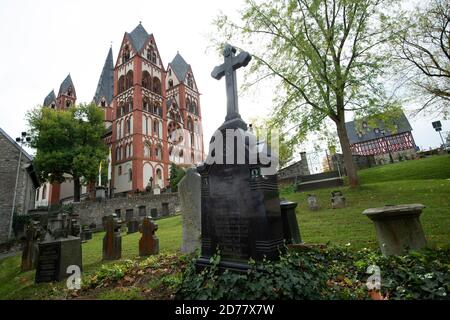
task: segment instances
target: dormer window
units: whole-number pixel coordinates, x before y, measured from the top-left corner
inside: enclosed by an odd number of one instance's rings
[[[173,81],[171,78],[168,83],[169,83],[169,88],[172,88],[173,86]]]
[[[69,87],[67,93],[68,96],[72,96],[72,89],[73,88]]]
[[[106,103],[105,98],[102,98],[101,102],[100,103],[101,107],[106,107]]]
[[[55,102],[52,102],[50,106],[52,109],[55,109],[55,105],[56,107]]]

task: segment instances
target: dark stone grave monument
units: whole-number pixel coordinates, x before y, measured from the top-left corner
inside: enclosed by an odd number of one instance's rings
[[[264,145],[257,145],[255,136],[247,128],[247,124],[240,118],[237,100],[236,69],[247,65],[251,59],[250,53],[242,52],[235,56],[236,49],[227,44],[224,49],[225,63],[215,68],[211,75],[218,80],[225,75],[227,94],[227,115],[224,123],[220,126],[211,140],[212,145],[220,136],[223,140],[223,148],[210,148],[210,153],[206,162],[197,168],[201,178],[201,257],[196,261],[197,271],[210,266],[210,259],[219,248],[221,254],[220,269],[230,269],[243,272],[249,268],[247,261],[251,258],[259,262],[265,257],[272,260],[278,259],[280,250],[284,250],[283,227],[276,173],[269,175],[263,175],[262,171],[267,165],[263,165],[258,150]],[[245,150],[244,161],[236,162],[237,146],[240,142]],[[228,156],[232,157],[234,152],[234,161],[225,161]],[[231,138],[226,134],[234,132]],[[210,161],[213,157],[217,161]]]
[[[143,234],[139,242],[139,255],[144,256],[155,255],[159,253],[159,240],[155,234],[158,229],[158,225],[151,219],[152,218],[148,216],[143,218],[143,222],[140,228],[140,232]]]
[[[135,233],[139,231],[139,220],[136,218],[134,217],[127,221],[127,234],[130,234]]]
[[[40,225],[40,221],[32,221],[26,226],[25,235],[26,238],[24,243],[22,255],[21,268],[22,271],[27,271],[32,270],[36,268],[39,252],[39,248],[38,243],[40,239],[43,235],[43,231]]]
[[[286,244],[297,244],[302,243],[302,241],[300,232],[296,216],[295,210],[297,206],[297,203],[285,200],[282,200],[280,204],[281,210],[281,214],[283,225],[283,229],[284,239],[286,240]]]
[[[45,240],[39,244],[39,256],[36,270],[35,281],[37,283],[45,282],[60,281],[68,277],[67,268],[72,265],[78,266],[82,270],[82,250],[80,237],[75,237],[70,234],[70,223],[66,215],[62,214],[53,219],[49,219],[49,223],[47,229],[48,233]]]
[[[103,260],[117,260],[121,258],[122,241],[120,229],[123,222],[118,218],[117,218],[116,214],[111,214],[113,215],[106,216],[105,221],[104,219],[106,233],[103,239]]]

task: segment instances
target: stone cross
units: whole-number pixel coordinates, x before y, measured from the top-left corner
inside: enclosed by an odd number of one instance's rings
[[[236,118],[240,118],[238,106],[237,81],[236,80],[236,69],[241,68],[239,67],[247,66],[251,59],[251,55],[247,52],[243,51],[236,56],[235,57],[236,49],[229,44],[226,44],[223,51],[224,57],[224,64],[215,67],[211,74],[212,77],[218,80],[222,78],[225,74],[226,82],[227,104],[227,112],[226,121],[228,121]]]

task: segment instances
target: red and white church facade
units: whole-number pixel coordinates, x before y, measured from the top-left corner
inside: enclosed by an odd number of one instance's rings
[[[112,164],[110,187],[116,194],[144,190],[151,184],[152,188],[165,188],[169,183],[169,169],[171,163],[187,167],[204,161],[204,153],[200,95],[191,67],[178,52],[166,67],[161,57],[153,34],[149,34],[140,23],[131,33],[125,32],[115,64],[111,48],[108,53],[93,100],[96,105],[104,110],[106,131],[104,140],[111,150]],[[71,200],[70,176],[63,184],[43,185],[37,190],[36,205],[43,206],[55,204]],[[62,110],[76,103],[76,93],[70,74],[62,83],[57,97],[53,91],[45,98],[43,106]],[[82,193],[88,190],[84,187]]]

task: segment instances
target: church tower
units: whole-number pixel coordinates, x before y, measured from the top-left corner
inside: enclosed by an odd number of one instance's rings
[[[60,87],[56,101],[56,107],[59,111],[60,110],[68,108],[76,103],[76,94],[75,90],[70,74],[64,79],[65,80],[61,83]]]
[[[166,95],[167,93],[167,113],[169,144],[169,161],[181,165],[185,164],[188,165],[203,162],[204,158],[202,126],[201,118],[200,95],[191,67],[178,52],[172,61],[168,66],[167,71]],[[184,130],[183,140],[180,148],[179,135],[173,133],[181,128]]]
[[[114,67],[112,49],[111,47],[107,55],[98,83],[97,88],[93,100],[94,103],[104,111],[105,115],[105,121],[107,122],[107,126],[111,125],[113,120],[113,110],[114,84]]]
[[[140,23],[131,33],[125,33],[121,46],[114,71],[114,97],[113,101],[114,115],[112,130],[113,183],[116,193],[134,190],[144,190],[151,177],[153,181],[153,185],[166,186],[168,182],[169,168],[167,141],[165,83],[165,70],[153,34],[149,34]]]

